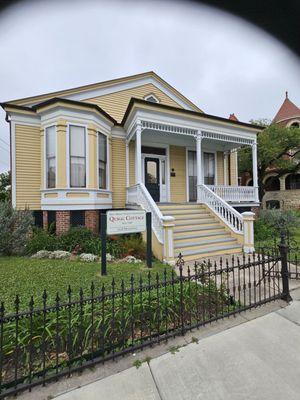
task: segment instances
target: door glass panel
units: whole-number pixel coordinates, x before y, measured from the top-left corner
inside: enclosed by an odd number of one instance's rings
[[[162,179],[161,177],[162,181],[162,185],[166,184],[165,183],[165,160],[162,160],[161,163],[161,173]]]
[[[215,181],[215,154],[213,153],[204,153],[204,183],[210,185],[214,185]]]
[[[157,184],[158,182],[157,163],[154,161],[147,161],[147,182],[151,184]]]
[[[197,197],[197,186],[196,188],[197,181],[196,160],[196,152],[194,151],[188,151],[188,170],[189,190],[189,201],[196,201]]]

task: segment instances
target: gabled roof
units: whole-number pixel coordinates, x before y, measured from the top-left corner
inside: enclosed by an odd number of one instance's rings
[[[288,97],[288,92],[286,92],[286,96],[284,101],[274,118],[272,122],[274,123],[286,120],[295,117],[300,117],[300,110]]]
[[[176,97],[181,99],[184,103],[188,104],[190,108],[196,111],[202,112],[203,111],[199,108],[187,98],[183,95],[154,72],[152,70],[147,72],[133,75],[119,78],[96,83],[73,88],[58,91],[25,98],[17,99],[8,101],[5,103],[11,103],[19,105],[27,106],[35,104],[52,98],[61,97],[68,98],[68,96],[73,96],[79,93],[89,92],[93,90],[102,89],[113,86],[119,84],[128,83],[140,80],[143,78],[151,78],[159,84],[163,86],[168,90],[173,93]]]
[[[17,110],[21,110],[33,113],[45,107],[57,104],[62,104],[81,107],[96,111],[106,118],[108,120],[115,125],[118,125],[117,121],[96,104],[82,102],[61,98],[52,98],[45,101],[30,107],[18,105],[11,103],[0,103],[1,107],[5,110],[8,108]]]
[[[177,114],[182,114],[191,116],[195,116],[199,117],[203,119],[218,121],[227,123],[242,127],[252,128],[258,131],[265,129],[265,127],[259,125],[248,123],[242,122],[213,115],[195,111],[188,110],[171,106],[158,103],[149,102],[145,100],[134,98],[132,97],[122,120],[121,125],[124,126],[131,112],[135,105],[145,105],[149,108],[159,109],[162,111],[174,111],[179,113]]]

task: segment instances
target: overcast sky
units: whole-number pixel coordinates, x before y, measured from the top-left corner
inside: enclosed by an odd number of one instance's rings
[[[195,103],[206,113],[227,117],[234,112],[241,121],[248,121],[252,118],[273,118],[284,98],[284,92],[288,89],[291,100],[300,106],[300,61],[283,45],[264,32],[242,20],[212,8],[191,3],[152,1],[54,1],[23,1],[7,9],[0,16],[0,101],[5,101],[143,72],[153,70]],[[9,159],[8,147],[5,143],[9,143],[8,124],[4,122],[5,114],[0,111],[0,171],[8,169]]]

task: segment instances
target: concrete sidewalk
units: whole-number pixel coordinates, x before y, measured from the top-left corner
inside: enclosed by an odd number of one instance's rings
[[[79,399],[92,400],[120,400],[190,400],[194,399],[215,400],[238,400],[242,399],[261,400],[267,399],[280,400],[287,398],[291,400],[300,400],[300,304],[299,297],[295,293],[294,298],[298,299],[286,307],[279,309],[268,314],[243,323],[239,325],[201,339],[196,343],[190,343],[174,352],[169,352],[152,360],[148,363],[144,362],[140,368],[133,367],[82,387],[57,396],[58,400],[75,400]]]

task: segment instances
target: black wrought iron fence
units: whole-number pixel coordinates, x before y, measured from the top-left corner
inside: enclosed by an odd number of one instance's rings
[[[193,267],[186,266],[182,257],[179,257],[175,271],[170,272],[166,270],[163,276],[149,274],[146,280],[140,278],[137,282],[132,275],[128,288],[123,281],[118,286],[113,279],[110,287],[102,286],[101,292],[96,292],[93,284],[88,292],[80,291],[78,299],[74,300],[71,287],[68,291],[68,302],[62,302],[58,293],[55,304],[48,305],[46,290],[44,291],[42,307],[35,307],[35,301],[32,297],[26,311],[20,310],[20,298],[15,298],[15,314],[7,314],[3,302],[0,308],[0,398],[50,381],[94,365],[160,342],[211,322],[253,308],[285,296],[287,288],[283,286],[279,254],[253,254],[249,257],[233,257],[228,260],[221,259],[217,262],[195,263]]]

